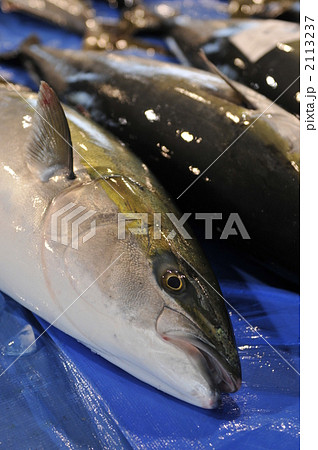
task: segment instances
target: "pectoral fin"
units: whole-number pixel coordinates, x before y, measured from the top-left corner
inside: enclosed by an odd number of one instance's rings
[[[42,81],[40,86],[36,110],[33,117],[33,127],[27,147],[26,158],[29,169],[39,178],[44,182],[48,180],[59,171],[64,169],[67,177],[71,179],[75,178],[73,170],[73,152],[70,131],[64,111],[55,93],[48,84]]]

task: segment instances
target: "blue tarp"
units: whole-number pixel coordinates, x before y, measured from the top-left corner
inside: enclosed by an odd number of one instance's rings
[[[266,271],[245,256],[217,242],[202,244],[207,252],[220,283],[224,296],[235,309],[229,308],[242,364],[243,384],[239,392],[231,395],[223,395],[221,408],[208,411],[186,404],[160,392],[134,378],[93,353],[70,337],[52,327],[36,343],[36,348],[13,363],[23,345],[23,337],[30,331],[37,337],[49,325],[6,296],[0,294],[0,375],[0,446],[6,449],[78,448],[95,449],[106,448],[171,449],[204,448],[229,449],[233,448],[256,449],[294,449],[299,447],[299,296],[280,278]],[[46,44],[59,47],[80,48],[81,40],[79,36],[19,14],[6,15],[0,14],[0,51],[15,47],[34,30]],[[198,17],[216,17],[212,2],[188,0],[166,2]],[[13,81],[36,88],[24,70],[1,64],[0,73]],[[100,1],[95,4],[98,14],[116,17],[116,12]]]

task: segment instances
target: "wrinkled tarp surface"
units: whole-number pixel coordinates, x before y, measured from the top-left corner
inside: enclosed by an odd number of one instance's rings
[[[170,449],[205,448],[228,449],[236,448],[253,449],[295,449],[299,446],[299,297],[288,284],[243,255],[228,248],[225,243],[214,242],[203,245],[219,280],[225,298],[230,304],[229,308],[242,364],[243,384],[239,392],[231,395],[223,395],[221,408],[208,411],[186,404],[160,392],[134,378],[93,353],[70,337],[52,327],[37,341],[31,352],[12,364],[30,336],[39,337],[48,324],[28,311],[6,296],[0,294],[0,446],[6,449],[103,448]],[[23,15],[15,14],[8,15],[0,14],[0,51],[14,48],[32,32],[36,31],[45,44],[63,48],[80,48],[81,37]],[[187,0],[165,2],[197,17],[222,17],[213,9],[216,2]],[[8,79],[36,88],[24,70],[1,64],[0,73]],[[93,3],[100,15],[116,17],[116,13],[101,0]]]

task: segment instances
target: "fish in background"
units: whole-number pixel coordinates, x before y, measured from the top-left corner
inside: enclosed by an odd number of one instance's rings
[[[172,10],[158,7],[154,10],[150,10],[141,4],[134,8],[124,12],[118,26],[118,40],[124,40],[125,36],[129,37],[141,35],[145,33],[158,33],[165,37],[170,50],[182,64],[214,72],[215,68],[202,57],[202,50],[208,59],[227,77],[245,84],[261,93],[282,106],[291,113],[299,115],[300,109],[300,84],[299,80],[300,42],[300,29],[299,24],[276,20],[265,20],[257,19],[197,20],[187,16],[179,16]]]
[[[277,18],[282,20],[286,20],[300,23],[300,2],[297,0],[263,0],[256,2],[253,0],[230,0],[228,8],[228,11],[232,17],[249,18],[249,17],[272,18]]]
[[[93,20],[95,16],[95,12],[90,1],[88,0],[16,0],[1,0],[1,10],[6,13],[13,12],[22,12],[50,22],[60,27],[68,29],[76,33],[83,34],[85,31],[87,26],[86,24],[88,20]]]
[[[42,81],[38,95],[17,86],[0,85],[0,105],[3,116],[0,125],[1,142],[0,149],[0,289],[27,308],[103,357],[145,382],[184,401],[208,409],[217,407],[221,392],[234,392],[241,386],[241,369],[230,319],[217,281],[195,240],[187,240],[179,233],[169,239],[169,232],[174,229],[165,212],[179,214],[147,167],[112,135],[69,108],[62,107],[54,91]],[[138,233],[139,219],[134,222],[129,214],[148,214],[149,224],[146,233]],[[119,236],[118,220],[120,214],[127,217],[123,229],[124,235]],[[160,229],[154,219],[154,212],[162,216]]]
[[[123,33],[118,23],[118,20],[114,20],[100,17],[95,17],[97,18],[87,21],[85,32],[83,36],[82,48],[86,50],[115,51],[118,50],[135,49],[144,51],[152,57],[159,55],[171,56],[171,53],[165,44],[154,42],[145,36],[141,38],[132,34]]]
[[[130,36],[124,40],[119,38],[117,20],[110,18],[97,17],[96,12],[89,0],[73,0],[69,1],[61,0],[2,0],[0,4],[2,12],[7,13],[15,12],[27,14],[74,32],[83,36],[83,48],[109,51],[116,50],[122,50],[128,48],[146,49],[151,55],[160,54],[168,55],[170,53],[165,46]],[[124,8],[137,6],[138,2],[128,0],[121,2],[109,2],[110,6]]]
[[[297,284],[299,277],[299,120],[256,92],[235,82],[234,89],[218,76],[199,70],[166,63],[104,52],[60,50],[41,46],[32,38],[14,55],[16,61],[25,64],[35,78],[45,79],[52,85],[62,100],[76,107],[129,144],[162,182],[184,212],[201,213],[222,213],[224,218],[233,212],[238,213],[251,238],[243,241],[238,235],[236,241],[245,252],[250,252],[274,270],[285,274]]]
[[[124,9],[128,9],[133,7],[141,3],[141,0],[105,0],[109,5],[110,7],[115,8]]]

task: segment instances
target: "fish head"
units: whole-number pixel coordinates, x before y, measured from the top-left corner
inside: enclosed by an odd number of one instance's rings
[[[182,258],[179,253],[167,252],[155,257],[153,268],[156,280],[164,295],[165,304],[156,322],[157,333],[166,341],[168,345],[177,347],[183,351],[189,361],[196,369],[201,378],[201,386],[194,390],[192,402],[207,408],[217,407],[221,392],[229,393],[237,391],[241,384],[241,369],[231,323],[224,302],[222,295],[211,270],[207,267],[203,268],[202,261],[203,255],[200,264],[205,273],[205,277],[198,273],[191,263]],[[183,374],[176,369],[176,378],[180,380]]]
[[[126,237],[126,254],[133,250],[129,267],[122,265],[122,277],[133,276],[127,284],[129,287],[122,297],[129,299],[127,307],[131,313],[131,298],[138,299],[137,312],[134,318],[137,327],[148,331],[151,340],[147,346],[144,342],[142,364],[147,363],[148,367],[160,379],[159,388],[191,403],[206,408],[213,408],[217,406],[222,392],[228,393],[237,391],[241,384],[241,368],[230,318],[219,285],[213,272],[195,239],[188,239],[175,228],[175,233],[170,234],[171,226],[169,215],[163,212],[172,207],[175,217],[181,214],[165,201],[165,194],[158,187],[152,192],[133,186],[130,181],[130,187],[137,197],[136,205],[127,191],[121,193],[126,198],[130,198],[130,207],[137,211],[147,212],[147,230],[140,234],[128,233]],[[161,211],[160,228],[160,236],[154,232],[158,224],[155,219],[156,211]],[[139,263],[135,258],[139,253]],[[120,188],[120,183],[115,187]],[[140,232],[140,220],[138,228]],[[133,231],[130,223],[129,228]]]
[[[101,188],[99,180],[76,185],[56,198],[47,212],[47,230],[43,252],[43,262],[49,288],[55,301],[63,312],[56,325],[75,337],[97,353],[143,381],[173,396],[192,404],[205,408],[216,408],[219,402],[221,392],[234,392],[239,388],[241,381],[240,365],[230,320],[214,275],[195,242],[186,243],[179,236],[173,243],[134,233],[129,222],[124,239],[120,239],[118,233],[118,206],[110,200],[110,187]],[[79,203],[84,209],[80,214],[95,211],[87,220],[80,220],[75,242],[71,226],[66,230],[69,235],[63,242],[52,241],[52,218],[63,209],[64,205],[75,205],[66,214],[76,213]],[[117,179],[116,189],[129,182]],[[143,192],[139,202],[147,203],[147,195]],[[200,275],[193,268],[198,266]]]

